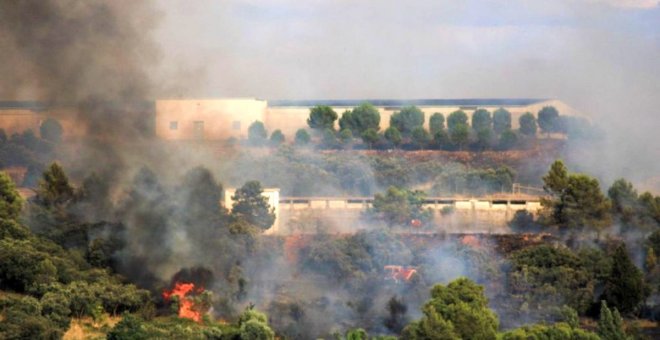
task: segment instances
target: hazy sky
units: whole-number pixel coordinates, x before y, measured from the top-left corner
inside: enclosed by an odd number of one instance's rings
[[[271,0],[196,1],[160,0],[164,16],[157,36],[163,47],[164,64],[169,70],[191,75],[203,96],[253,96],[265,98],[378,98],[523,97],[564,97],[594,91],[609,91],[593,85],[605,82],[628,82],[630,76],[639,81],[658,81],[660,53],[660,8],[654,0],[604,1],[571,0],[529,1],[463,1],[445,0],[395,1],[388,0],[366,1]]]

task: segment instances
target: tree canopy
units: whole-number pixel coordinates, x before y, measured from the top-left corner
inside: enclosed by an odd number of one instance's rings
[[[248,181],[241,188],[237,189],[232,199],[234,201],[232,209],[232,215],[245,221],[263,230],[269,229],[273,224],[275,220],[275,216],[274,209],[268,203],[268,199],[262,195],[263,190],[259,181]]]
[[[321,130],[328,129],[334,129],[334,123],[338,116],[336,112],[329,106],[316,106],[310,109],[309,119],[307,119],[307,123],[310,128],[315,129]]]
[[[414,130],[419,127],[422,127],[424,123],[424,113],[420,109],[415,106],[406,106],[398,112],[393,114],[390,118],[390,126],[398,129],[402,136],[406,137],[411,135]]]
[[[511,113],[507,110],[503,108],[500,108],[493,112],[493,128],[495,132],[499,134],[511,129],[511,123],[512,125],[511,117]]]

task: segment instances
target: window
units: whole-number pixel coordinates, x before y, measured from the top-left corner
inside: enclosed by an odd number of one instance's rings
[[[172,130],[177,130],[178,128],[178,122],[176,121],[171,121],[169,125],[171,131]]]
[[[232,124],[232,129],[235,130],[240,130],[241,128],[241,122],[239,121],[233,121]]]

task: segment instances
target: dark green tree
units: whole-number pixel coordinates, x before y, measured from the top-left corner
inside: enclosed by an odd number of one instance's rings
[[[364,103],[350,111],[345,111],[339,121],[340,129],[350,129],[354,136],[361,136],[363,132],[369,129],[373,129],[377,132],[380,128],[380,114],[376,108],[369,103]]]
[[[265,127],[263,123],[259,121],[254,121],[248,128],[248,139],[252,145],[263,145],[267,139],[268,135]]]
[[[397,147],[401,144],[402,140],[402,138],[401,134],[397,128],[393,126],[390,126],[389,128],[385,130],[384,135],[385,139],[389,142],[394,146]]]
[[[40,134],[41,138],[50,142],[54,143],[58,143],[61,141],[62,133],[62,127],[60,123],[56,119],[52,118],[48,118],[40,125]]]
[[[350,129],[342,129],[339,134],[339,138],[343,145],[344,144],[348,144],[352,141],[353,137],[353,135]]]
[[[542,131],[546,133],[559,132],[560,130],[559,112],[554,107],[550,106],[544,106],[538,113],[538,124]]]
[[[23,200],[18,193],[12,180],[5,172],[0,172],[0,219],[5,219],[14,220],[18,218],[22,208]]]
[[[429,123],[429,128],[431,135],[434,135],[441,131],[445,130],[445,118],[443,114],[435,112],[430,118]]]
[[[322,139],[322,145],[327,148],[333,148],[337,146],[338,146],[338,142],[336,134],[334,130],[329,128],[327,128],[323,130]]]
[[[390,118],[390,127],[394,127],[405,137],[410,136],[413,131],[417,128],[423,126],[424,122],[424,113],[420,109],[415,106],[408,106],[403,108],[398,112],[393,114]]]
[[[74,188],[69,184],[69,180],[61,166],[56,163],[52,163],[43,174],[43,178],[39,181],[39,186],[37,190],[37,200],[43,205],[47,207],[64,204],[67,203],[74,198]]]
[[[435,285],[431,291],[431,298],[425,305],[423,310],[425,315],[420,321],[414,322],[407,326],[403,333],[405,338],[414,339],[496,339],[499,322],[496,314],[488,308],[488,300],[485,296],[483,287],[478,285],[466,278],[459,278],[446,285]]]
[[[446,131],[446,130],[442,129],[434,134],[433,137],[433,143],[436,149],[444,149],[450,146],[451,142],[449,136]]]
[[[609,189],[608,192],[608,196],[612,203],[612,209],[614,213],[620,217],[623,222],[628,223],[634,219],[639,211],[639,204],[637,191],[634,188],[631,183],[622,178],[615,181]]]
[[[493,128],[496,134],[500,134],[506,131],[511,129],[512,125],[512,120],[510,112],[503,108],[500,108],[493,112]]]
[[[477,109],[472,116],[472,129],[477,132],[487,129],[489,130],[492,129],[492,118],[490,112],[484,109]]]
[[[468,143],[469,139],[469,129],[467,124],[459,124],[450,129],[450,139],[452,143],[462,150],[464,146]]]
[[[271,144],[277,146],[283,144],[285,141],[285,137],[281,130],[277,129],[271,134],[270,140]]]
[[[377,141],[381,138],[376,129],[370,128],[366,130],[361,134],[361,137],[364,143],[370,148],[372,148]]]
[[[232,199],[234,201],[232,209],[232,215],[237,219],[241,219],[263,230],[269,229],[273,224],[275,220],[275,216],[274,209],[268,203],[268,199],[262,195],[263,190],[259,181],[249,181],[236,191]]]
[[[499,142],[499,148],[502,150],[509,150],[515,147],[518,141],[518,137],[516,133],[509,129],[502,132],[501,131]]]
[[[642,272],[634,265],[627,252],[625,244],[617,246],[612,257],[612,270],[606,281],[604,291],[601,299],[607,301],[608,305],[612,306],[623,313],[626,314],[636,311],[647,295],[648,289],[645,284]]]
[[[463,125],[467,127],[468,125],[468,117],[466,113],[461,110],[460,110],[452,112],[448,117],[447,120],[447,125],[450,135],[453,134],[454,130],[458,127]]]
[[[632,338],[626,335],[623,326],[623,321],[617,309],[615,307],[613,313],[608,307],[606,301],[601,301],[600,314],[597,331],[598,334],[602,340],[632,340]]]
[[[338,116],[336,112],[332,108],[328,106],[316,106],[311,108],[309,117],[307,121],[308,126],[313,129],[322,130],[329,129],[334,130],[334,123]]]
[[[431,140],[431,136],[429,134],[422,126],[419,126],[412,131],[411,140],[417,148],[422,149],[427,147]]]
[[[563,163],[558,160],[553,163],[547,175],[543,177],[544,189],[551,194],[551,198],[544,198],[540,201],[547,213],[546,224],[556,225],[562,227],[587,227],[600,228],[610,224],[610,204],[601,191],[597,180],[583,174],[569,174]]]
[[[295,135],[295,144],[298,145],[303,146],[309,144],[311,138],[308,132],[304,129],[298,129]]]
[[[376,194],[374,198],[373,208],[369,211],[371,215],[386,222],[390,225],[408,226],[414,218],[423,222],[430,219],[431,215],[430,211],[423,209],[422,206],[425,195],[422,191],[412,191],[391,186],[388,189],[385,194]]]
[[[493,136],[492,129],[488,128],[481,128],[483,129],[477,131],[477,134],[476,147],[479,151],[483,151],[489,149],[490,149],[492,142]]]
[[[520,116],[519,121],[519,127],[520,133],[526,136],[532,136],[536,135],[537,128],[537,124],[536,119],[532,113],[528,112]]]

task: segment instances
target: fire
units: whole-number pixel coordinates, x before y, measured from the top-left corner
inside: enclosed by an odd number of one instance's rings
[[[172,296],[177,296],[179,301],[179,306],[178,317],[191,319],[197,322],[201,322],[202,313],[196,308],[195,301],[191,297],[187,296],[190,292],[200,293],[205,290],[202,288],[195,289],[195,285],[192,283],[176,282],[174,288],[169,291],[163,291],[162,296],[168,302]]]

